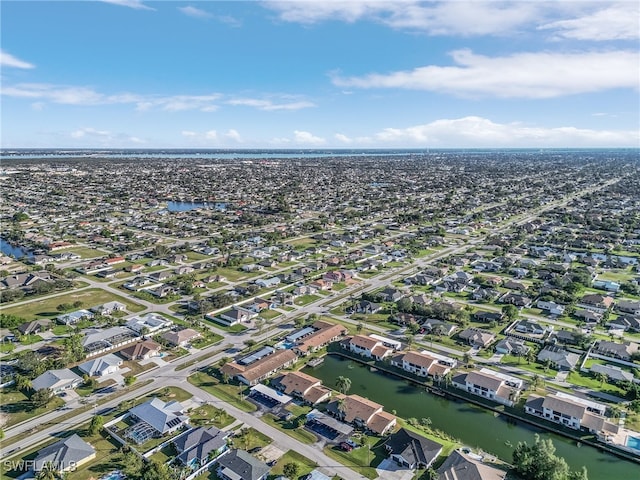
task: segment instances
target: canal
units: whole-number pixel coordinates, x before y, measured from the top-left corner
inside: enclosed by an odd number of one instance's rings
[[[534,436],[537,432],[543,438],[551,438],[556,448],[556,455],[564,457],[572,470],[577,470],[583,465],[587,467],[590,480],[623,480],[640,479],[640,465],[622,459],[585,445],[578,446],[576,442],[555,434],[528,425],[522,422],[507,422],[505,417],[463,401],[448,400],[426,392],[404,380],[386,374],[370,371],[368,367],[351,360],[328,355],[320,366],[314,368],[306,367],[304,372],[322,380],[325,385],[334,388],[336,378],[341,375],[351,378],[352,386],[348,393],[357,394],[384,405],[386,411],[395,410],[398,416],[406,419],[413,417],[419,419],[429,417],[432,422],[431,427],[446,432],[468,446],[480,448],[508,462],[512,461],[512,449],[518,442],[527,441],[530,445],[535,441]]]

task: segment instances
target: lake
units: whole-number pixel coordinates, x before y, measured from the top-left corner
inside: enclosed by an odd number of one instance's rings
[[[12,256],[17,259],[27,256],[31,256],[30,252],[27,251],[19,247],[12,245],[2,238],[0,238],[0,252],[7,256]]]
[[[313,368],[306,367],[303,372],[320,379],[329,387],[334,387],[336,378],[341,375],[351,378],[352,386],[348,393],[360,395],[384,405],[385,411],[395,410],[398,416],[406,419],[413,417],[419,419],[429,417],[432,422],[431,427],[446,432],[468,446],[480,448],[508,462],[512,461],[513,447],[519,442],[527,441],[530,445],[535,442],[534,434],[538,433],[543,438],[551,438],[556,448],[556,455],[564,457],[571,469],[576,470],[583,465],[587,467],[590,480],[608,479],[615,480],[640,479],[640,465],[634,463],[585,445],[578,447],[575,441],[520,422],[507,421],[505,417],[488,410],[463,401],[448,400],[429,393],[403,380],[390,375],[377,372],[371,372],[368,367],[351,360],[340,357],[327,355],[320,366]]]
[[[196,202],[170,201],[167,204],[167,210],[171,212],[181,212],[199,209],[203,208],[219,210],[220,211],[226,211],[227,203],[218,203]]]

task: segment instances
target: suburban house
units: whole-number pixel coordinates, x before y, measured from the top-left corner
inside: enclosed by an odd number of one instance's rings
[[[188,418],[184,413],[184,407],[180,402],[172,401],[167,403],[156,397],[146,402],[136,406],[129,410],[129,414],[140,422],[144,422],[147,425],[152,428],[155,437],[159,437],[173,432],[188,424]],[[130,428],[135,427],[140,424],[137,424]]]
[[[438,475],[438,480],[505,480],[507,476],[508,472],[491,466],[485,463],[480,459],[458,450],[454,450],[437,470]]]
[[[36,457],[33,462],[33,471],[40,472],[50,465],[58,472],[64,472],[74,470],[79,466],[95,458],[96,452],[92,446],[80,438],[76,433],[67,438],[64,438],[46,447],[40,449]]]
[[[499,341],[495,346],[495,351],[500,354],[507,355],[521,356],[526,355],[530,348],[530,347],[525,345],[523,340],[508,337]]]
[[[556,303],[552,301],[547,301],[539,300],[536,305],[539,309],[546,311],[550,315],[557,316],[564,315],[565,307]]]
[[[503,319],[503,314],[499,312],[491,312],[487,311],[479,310],[472,315],[474,320],[480,322],[488,323],[495,322],[500,323]]]
[[[580,358],[580,355],[567,351],[556,346],[546,346],[538,353],[537,360],[544,363],[548,360],[553,369],[564,371],[574,370]]]
[[[303,399],[307,404],[315,405],[328,399],[331,395],[331,390],[321,385],[321,381],[316,378],[299,371],[288,372],[275,381],[276,388],[288,395],[291,395]]]
[[[161,345],[152,340],[145,340],[129,346],[119,352],[121,355],[130,360],[142,360],[154,357],[159,356],[161,349]]]
[[[163,334],[160,338],[166,341],[170,344],[174,346],[183,347],[191,342],[195,339],[201,336],[200,332],[189,328],[184,329],[179,331],[170,331]]]
[[[90,307],[90,311],[100,315],[110,315],[116,312],[121,311],[125,311],[126,307],[124,304],[117,301],[113,301],[98,305],[91,308]]]
[[[221,368],[221,372],[246,384],[252,386],[267,378],[276,372],[291,365],[296,361],[297,357],[295,353],[287,349],[275,351],[270,347],[266,347],[245,357],[237,362],[231,362],[227,363]]]
[[[605,418],[606,406],[589,400],[562,393],[554,393],[543,397],[531,395],[525,405],[525,412],[529,414],[534,415],[576,430],[583,429],[594,432],[599,432],[603,426],[602,422]]]
[[[357,395],[338,395],[335,400],[329,403],[328,407],[328,411],[335,415],[343,421],[347,423],[351,423],[362,428],[366,428],[379,435],[383,435],[391,430],[396,424],[396,417],[389,413],[383,411],[383,406],[377,403]]]
[[[172,440],[172,443],[178,453],[176,459],[185,466],[198,467],[203,465],[208,462],[211,456],[216,457],[227,450],[227,438],[231,434],[220,430],[212,426],[207,428],[203,427],[194,428],[187,431]]]
[[[43,389],[51,389],[53,393],[57,395],[67,390],[76,388],[83,382],[82,378],[68,369],[61,369],[57,370],[49,370],[32,380],[32,388],[36,391]]]
[[[46,319],[42,319],[23,323],[17,327],[19,332],[24,335],[37,334],[49,330],[51,327],[51,321]]]
[[[640,301],[618,300],[615,305],[615,310],[619,312],[634,315],[640,315]]]
[[[390,458],[399,465],[412,470],[429,468],[440,454],[444,446],[438,443],[403,428],[390,435],[384,443],[385,449],[389,452]]]
[[[280,284],[281,281],[279,277],[275,277],[260,279],[256,280],[254,283],[259,286],[263,288],[273,288]]]
[[[608,323],[608,327],[612,329],[617,329],[625,331],[631,331],[640,332],[640,316],[634,316],[627,314],[623,314],[625,315],[620,315],[616,318]]]
[[[173,325],[173,321],[166,318],[161,315],[154,313],[148,313],[141,316],[134,316],[127,320],[126,326],[137,333],[146,335],[150,334],[154,334],[166,329]]]
[[[111,353],[104,356],[92,359],[79,365],[78,368],[83,372],[90,376],[103,376],[118,372],[123,362],[121,358]]]
[[[247,452],[243,450],[235,450],[235,449],[219,458],[216,473],[221,480],[266,480],[271,468],[263,462],[257,459]]]
[[[444,364],[437,358],[428,353],[422,353],[412,351],[399,354],[391,358],[391,364],[406,371],[422,377],[430,376],[440,378],[444,377],[451,369],[450,365]]]
[[[82,343],[84,349],[88,356],[94,356],[112,349],[118,348],[133,342],[140,338],[135,332],[125,327],[113,327],[104,329],[89,329],[83,332],[84,336]]]
[[[598,313],[603,313],[609,309],[613,305],[614,299],[609,296],[605,296],[598,294],[586,294],[581,298],[577,304],[577,306]]]
[[[489,331],[476,328],[468,328],[458,334],[459,338],[467,343],[472,346],[479,348],[485,348],[495,341],[496,337],[493,333]]]
[[[454,377],[452,381],[453,386],[466,391],[472,394],[483,397],[508,406],[513,406],[518,396],[525,383],[521,379],[487,369],[483,368],[480,370],[467,373],[463,373]]]
[[[633,382],[635,377],[633,373],[623,370],[620,366],[596,364],[594,363],[590,368],[591,373],[601,373],[607,376],[610,381],[619,382],[627,381],[628,382]]]
[[[87,320],[93,318],[94,314],[88,310],[83,309],[57,316],[56,321],[62,324],[68,325],[72,325],[77,323],[83,320]]]
[[[205,317],[223,324],[227,326],[231,326],[242,322],[246,322],[257,316],[257,312],[239,307],[233,307],[229,311],[221,313],[217,315],[211,313],[206,315]]]
[[[616,358],[627,361],[631,360],[633,355],[639,352],[639,344],[628,341],[622,343],[618,343],[610,341],[600,340],[594,349],[594,352],[604,356]]]
[[[514,329],[515,331],[523,334],[540,336],[546,333],[547,329],[538,323],[534,321],[528,320],[520,320],[515,324]]]

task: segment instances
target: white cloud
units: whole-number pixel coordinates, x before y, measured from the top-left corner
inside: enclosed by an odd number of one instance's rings
[[[239,143],[243,141],[238,131],[234,129],[229,129],[225,134],[224,136],[229,139]]]
[[[144,4],[141,0],[101,0],[102,2],[120,6],[122,6],[138,10],[144,10],[155,11],[156,9],[148,6]]]
[[[327,142],[324,138],[318,137],[309,132],[296,130],[294,133],[294,142],[298,144],[305,145],[316,146],[323,145]]]
[[[198,8],[191,6],[187,6],[185,7],[178,7],[178,10],[184,14],[191,17],[204,19],[212,17],[212,14],[208,12]]]
[[[640,131],[624,131],[584,129],[568,126],[559,127],[527,126],[518,122],[503,124],[497,123],[485,118],[472,116],[455,119],[441,119],[425,124],[401,128],[387,128],[370,136],[351,139],[345,135],[338,134],[350,140],[349,145],[396,148],[419,147],[423,148],[432,147],[454,148],[459,147],[534,147],[538,148],[551,147],[618,147],[638,145],[640,141]]]
[[[133,104],[137,109],[142,111],[157,108],[168,111],[198,110],[207,112],[214,111],[218,108],[214,102],[221,98],[221,94],[199,95],[176,95],[172,96],[150,95],[142,95],[130,93],[121,93],[109,95],[98,92],[90,87],[66,86],[33,83],[29,84],[25,83],[1,88],[1,94],[6,96],[35,99],[61,104],[84,106],[116,104]]]
[[[5,67],[10,67],[24,69],[31,69],[35,68],[35,65],[17,58],[10,54],[0,49],[0,66]]]
[[[181,134],[186,137],[193,137],[197,136],[197,133],[192,131],[182,131]]]
[[[97,130],[93,128],[90,127],[86,128],[81,128],[70,133],[72,138],[81,138],[86,136],[99,137],[111,137],[111,132],[104,130]]]
[[[333,84],[342,87],[375,88],[394,88],[445,92],[461,96],[483,96],[531,98],[547,98],[619,88],[638,88],[638,74],[640,59],[636,51],[623,51],[568,53],[542,52],[518,53],[503,57],[491,57],[475,54],[467,49],[451,52],[455,66],[445,66],[431,65],[407,71],[400,71],[387,74],[370,74],[360,77],[333,77]]]
[[[628,1],[606,6],[595,11],[586,13],[576,18],[553,21],[539,26],[539,30],[553,30],[558,37],[585,40],[605,41],[610,40],[625,40],[636,39],[640,37],[640,4],[636,1]],[[601,3],[596,3],[597,7],[601,7]]]
[[[448,1],[444,2],[424,2],[412,0],[388,1],[376,0],[362,1],[325,0],[321,1],[265,1],[265,6],[277,12],[281,20],[305,24],[314,24],[322,21],[335,20],[351,23],[361,20],[369,20],[384,24],[392,28],[420,31],[433,35],[443,35],[454,34],[466,36],[479,35],[504,35],[536,20],[541,16],[541,7],[533,2]]]
[[[247,98],[236,98],[238,99],[233,99],[226,102],[227,104],[237,106],[248,106],[267,111],[284,110],[297,110],[305,108],[316,107],[314,103],[307,101],[299,101],[276,103],[270,100]]]

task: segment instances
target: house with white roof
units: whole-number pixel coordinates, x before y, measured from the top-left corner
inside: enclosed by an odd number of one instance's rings
[[[153,334],[167,329],[174,325],[172,321],[156,313],[148,313],[144,315],[131,317],[125,325],[132,330],[139,334]]]
[[[118,372],[123,362],[123,359],[114,354],[110,353],[101,357],[95,358],[79,365],[78,368],[89,376],[103,376]]]
[[[128,412],[131,416],[153,428],[157,435],[155,436],[161,436],[171,433],[188,424],[189,419],[184,413],[184,406],[178,401],[165,402],[158,398],[154,398],[133,408]]]

